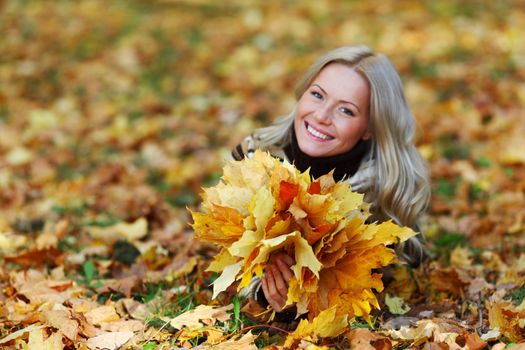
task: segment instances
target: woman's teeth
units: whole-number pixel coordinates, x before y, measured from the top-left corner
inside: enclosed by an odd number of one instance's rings
[[[309,133],[318,138],[325,140],[329,140],[333,138],[333,137],[326,135],[318,131],[309,125],[307,125],[307,129]]]

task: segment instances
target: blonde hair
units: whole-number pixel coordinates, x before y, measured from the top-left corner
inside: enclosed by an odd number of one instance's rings
[[[298,101],[322,69],[332,62],[342,63],[351,67],[368,81],[370,88],[370,129],[372,136],[372,147],[370,155],[373,159],[371,183],[367,193],[367,200],[371,201],[375,220],[393,219],[398,224],[414,228],[419,215],[426,210],[430,197],[430,189],[426,164],[418,152],[414,144],[415,124],[413,116],[406,102],[400,77],[388,59],[383,55],[374,53],[366,46],[339,47],[322,56],[312,64],[295,89],[295,96]],[[296,104],[290,113],[277,120],[273,125],[255,130],[252,136],[259,141],[262,148],[284,147],[290,142],[296,111]],[[403,249],[402,257],[409,262],[421,260],[425,253],[419,239],[411,239]]]

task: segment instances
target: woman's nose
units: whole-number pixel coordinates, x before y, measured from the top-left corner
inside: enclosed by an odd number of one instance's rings
[[[322,107],[316,110],[314,114],[315,119],[320,123],[324,123],[325,124],[330,123],[331,119],[330,112],[328,108]]]

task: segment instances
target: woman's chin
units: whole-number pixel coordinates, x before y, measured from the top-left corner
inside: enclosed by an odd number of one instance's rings
[[[324,157],[327,155],[327,151],[317,145],[310,145],[312,144],[303,146],[299,145],[299,149],[300,148],[302,152],[311,157]]]

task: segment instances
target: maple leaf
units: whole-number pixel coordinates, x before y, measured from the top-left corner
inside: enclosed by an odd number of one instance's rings
[[[132,338],[134,333],[130,331],[120,331],[118,332],[103,332],[100,334],[87,340],[86,344],[89,348],[93,350],[100,349],[118,349],[128,341]]]
[[[131,223],[127,223],[121,222],[111,226],[102,228],[94,226],[92,227],[87,227],[92,237],[98,239],[108,242],[112,242],[121,239],[125,239],[130,241],[134,241],[142,238],[147,235],[148,231],[148,221],[144,218],[140,218],[135,221]]]
[[[255,343],[256,336],[249,332],[239,337],[235,337],[215,344],[207,340],[206,343],[209,343],[210,345],[207,344],[199,345],[199,348],[205,349],[222,350],[257,350],[257,347]]]
[[[51,335],[45,339],[42,329],[37,329],[30,332],[28,342],[27,344],[29,349],[55,350],[62,350],[64,347],[62,340],[62,335],[59,333],[55,333]]]
[[[363,195],[351,191],[347,184],[334,181],[332,172],[312,182],[308,172],[301,173],[287,162],[281,163],[266,153],[257,150],[252,158],[238,162],[232,161],[225,166],[222,182],[209,189],[205,189],[203,212],[192,212],[195,234],[202,239],[220,245],[223,249],[210,266],[210,270],[222,273],[214,283],[213,299],[235,281],[240,280],[239,289],[247,287],[255,274],[260,277],[272,254],[285,250],[295,257],[295,264],[291,266],[294,276],[289,284],[287,304],[297,303],[298,312],[310,312],[312,317],[338,304],[337,312],[353,317],[361,316],[370,322],[369,314],[373,308],[380,308],[372,289],[380,292],[383,288],[380,274],[371,272],[397,261],[395,253],[389,246],[406,240],[416,234],[410,228],[396,226],[393,222],[367,224],[369,205],[363,201]],[[238,189],[241,194],[239,201],[234,194]],[[221,215],[224,211],[232,214]]]
[[[79,324],[73,319],[70,310],[50,310],[44,312],[43,315],[47,324],[59,330],[66,337],[72,341],[76,341],[79,330]]]
[[[192,214],[194,222],[193,227],[196,233],[198,231],[198,237],[205,241],[221,242],[221,245],[227,246],[241,237],[244,231],[243,223],[243,219],[239,212],[232,208],[213,205],[210,214],[205,214],[194,212]]]
[[[499,294],[496,293],[492,295],[488,304],[488,317],[491,330],[497,330],[508,339],[511,341],[516,342],[520,341],[525,336],[525,332],[522,325],[525,324],[525,302],[518,306],[513,305],[512,303],[506,300],[502,300]]]
[[[290,183],[285,181],[281,181],[279,185],[279,202],[284,210],[286,210],[290,205],[299,192],[299,186],[298,184]]]
[[[7,262],[16,263],[26,267],[34,266],[33,267],[41,266],[47,263],[53,266],[56,266],[61,264],[63,260],[63,254],[57,249],[53,247],[42,249],[37,249],[26,252],[17,256],[11,257],[6,257],[3,259]]]
[[[335,337],[343,333],[348,325],[348,320],[346,315],[338,316],[336,310],[336,306],[331,307],[331,308],[324,310],[316,317],[312,321],[304,320],[300,321],[295,331],[289,334],[286,339],[284,346],[288,348],[292,347],[298,340],[306,340],[316,342],[319,338],[330,337]]]
[[[371,350],[375,349],[382,350],[388,350],[392,349],[392,345],[389,339],[382,337],[376,333],[372,333],[369,329],[363,328],[357,328],[344,335],[350,342],[350,346],[352,349],[356,349]]]
[[[522,250],[525,218],[525,140],[523,66],[523,36],[516,23],[524,22],[524,6],[506,6],[507,2],[484,2],[482,7],[466,2],[463,7],[439,5],[437,17],[435,2],[390,2],[391,13],[407,11],[414,16],[385,16],[384,7],[358,1],[328,2],[250,2],[234,8],[239,15],[225,22],[221,6],[204,6],[211,1],[141,1],[139,6],[129,6],[128,2],[88,1],[76,7],[65,1],[48,2],[7,0],[0,22],[10,30],[4,39],[0,86],[0,193],[2,208],[0,219],[0,259],[20,257],[19,262],[0,264],[0,334],[15,332],[33,322],[44,323],[40,338],[35,331],[28,345],[29,332],[1,346],[8,348],[43,348],[61,319],[67,333],[72,323],[47,311],[69,311],[71,320],[79,324],[79,338],[91,338],[110,327],[120,328],[117,321],[90,328],[84,314],[98,306],[91,298],[92,290],[76,283],[82,262],[94,258],[104,285],[128,294],[132,283],[119,286],[112,282],[135,273],[113,263],[105,242],[134,236],[133,230],[117,233],[112,224],[147,217],[147,231],[139,227],[134,244],[149,257],[140,274],[147,285],[187,281],[203,282],[201,265],[217,250],[197,241],[190,253],[196,260],[171,261],[183,242],[191,240],[184,228],[187,217],[182,207],[196,205],[195,192],[215,179],[227,144],[239,140],[257,125],[294,104],[289,91],[294,79],[325,43],[321,40],[308,41],[307,48],[289,42],[305,42],[314,33],[350,44],[358,36],[394,60],[406,77],[405,93],[418,125],[418,150],[431,167],[433,194],[429,213],[420,224],[437,253],[430,263],[396,278],[388,293],[411,302],[418,317],[461,318],[468,333],[440,329],[426,339],[393,341],[390,347],[435,349],[482,348],[485,340],[495,350],[520,337],[525,323],[522,310],[525,259],[515,260]],[[221,190],[208,189],[204,201],[237,210],[243,219],[242,241],[216,243],[222,248],[237,245],[221,265],[243,264],[225,284],[259,273],[266,263],[251,264],[261,249],[259,241],[298,231],[307,240],[323,270],[335,266],[364,238],[361,223],[353,217],[370,215],[367,209],[360,213],[341,209],[324,218],[303,208],[298,196],[329,194],[327,209],[347,192],[347,183],[338,184],[328,176],[311,181],[284,164],[258,160],[249,165],[233,163]],[[307,310],[323,301],[312,295],[319,291],[319,278],[304,267],[299,280],[293,279],[289,291]],[[152,328],[136,334],[130,347],[150,341],[144,348],[194,347],[178,341],[173,333]],[[258,228],[249,204],[260,187],[267,186],[276,202],[265,228]],[[129,316],[150,319],[159,309],[158,296],[150,303],[130,306]],[[361,331],[349,342],[352,347],[381,349],[381,340],[370,340]],[[215,347],[228,349],[254,347],[252,335],[242,346],[230,333]],[[63,217],[73,221],[65,231],[50,229],[52,223]],[[282,181],[297,187],[297,195],[279,196]],[[26,231],[17,220],[46,223],[41,229]],[[82,339],[74,343],[64,334],[64,347],[87,349]],[[481,322],[492,327],[477,340],[473,328]],[[58,266],[39,280],[29,268],[45,269]],[[302,340],[297,348],[324,348]],[[206,301],[208,290],[195,294],[199,303]],[[61,255],[46,254],[44,248],[57,247]],[[361,296],[339,293],[348,303]],[[340,13],[352,13],[352,21],[340,21]],[[340,338],[326,341],[334,347],[341,347]],[[93,225],[101,229],[96,239],[91,234]],[[214,339],[212,327],[202,338]],[[282,247],[293,255],[294,243]],[[459,238],[464,248],[453,249]],[[347,211],[345,223],[337,217]],[[27,278],[13,275],[22,270]],[[170,11],[171,3],[176,3],[177,11]],[[206,342],[198,348],[214,348]]]
[[[0,345],[5,344],[21,337],[25,335],[26,334],[31,333],[35,331],[38,331],[45,327],[45,326],[35,324],[31,324],[23,328],[5,336],[5,337],[0,339]]]
[[[230,304],[222,307],[216,307],[204,305],[200,305],[195,308],[184,313],[170,320],[170,324],[175,328],[180,329],[183,327],[187,327],[191,328],[196,327],[201,327],[205,324],[208,325],[212,325],[217,321],[224,322],[230,319],[230,314],[226,312],[230,310],[234,307]]]

